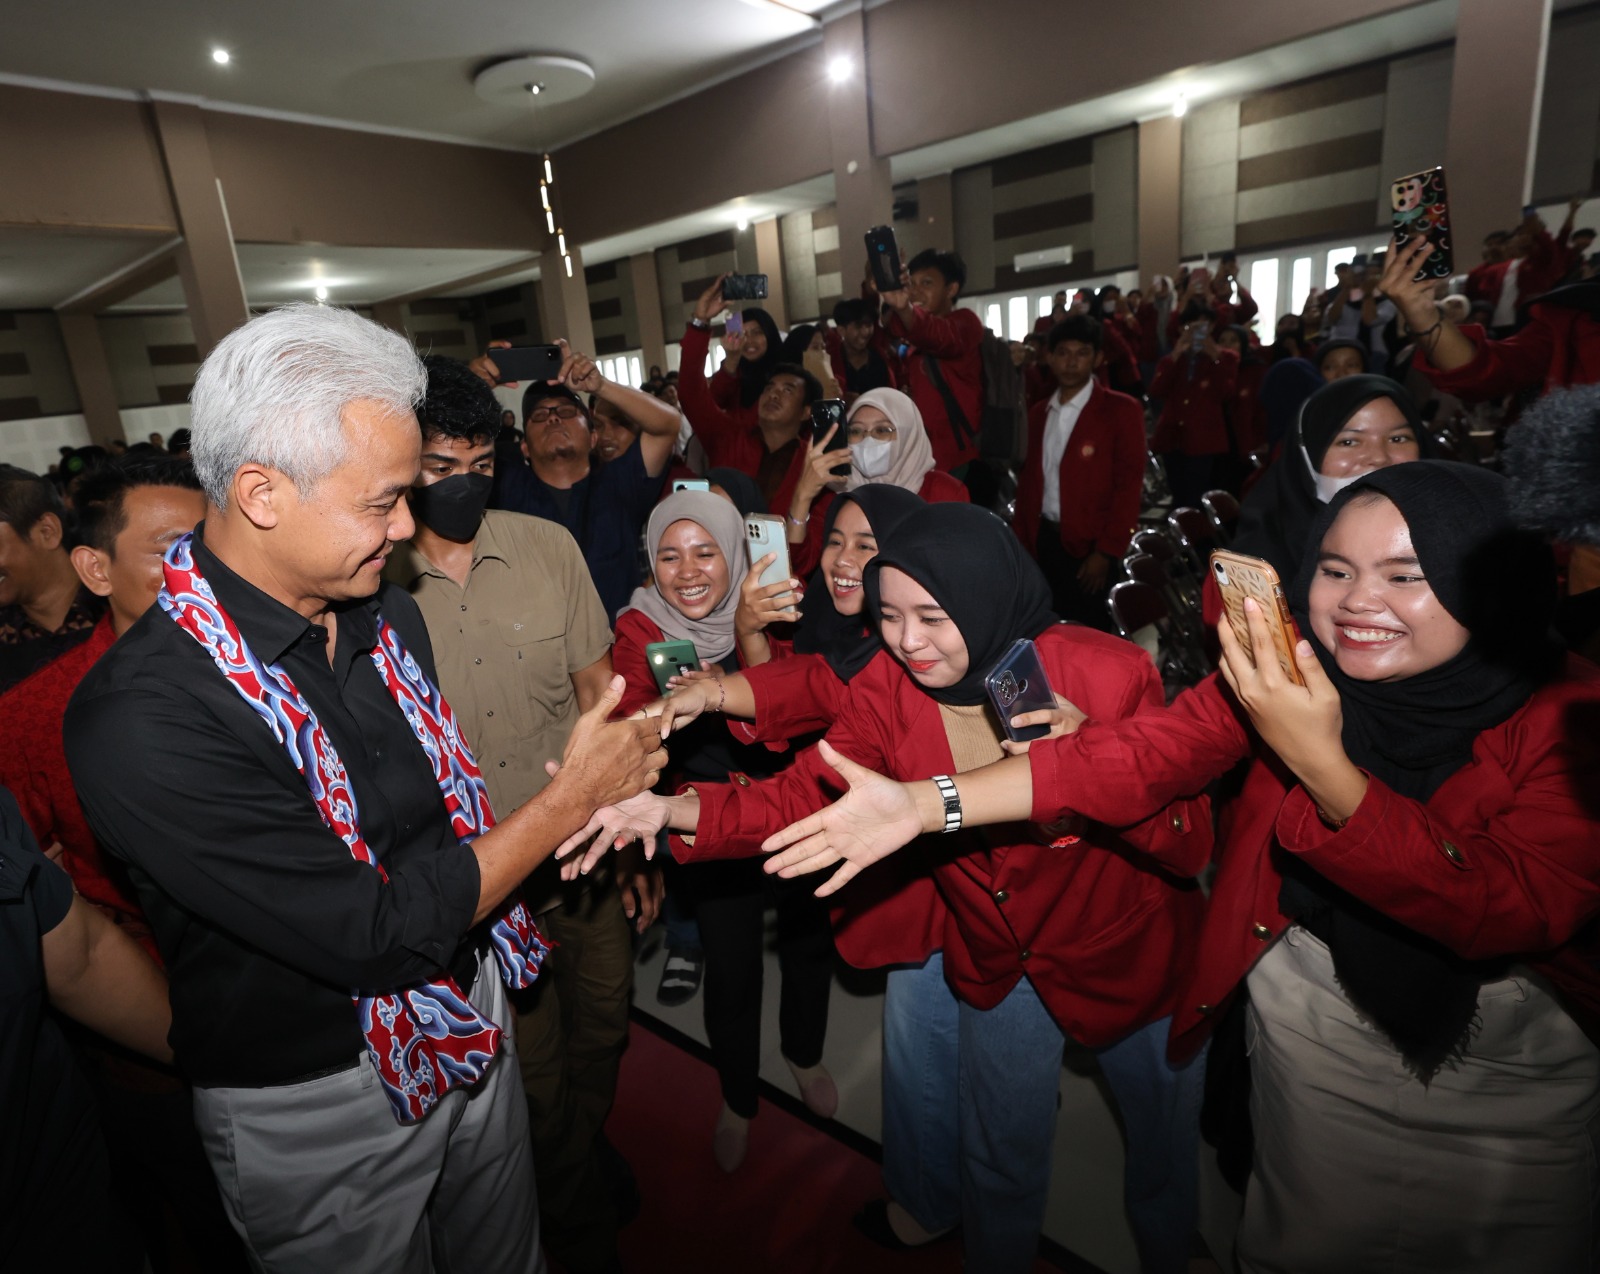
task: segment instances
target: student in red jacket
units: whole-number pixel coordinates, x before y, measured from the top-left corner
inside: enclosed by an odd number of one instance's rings
[[[1097,386],[1092,373],[1101,359],[1102,324],[1084,315],[1069,318],[1050,330],[1046,360],[1058,383],[1056,393],[1030,410],[1027,458],[1019,479],[1014,527],[1025,548],[1035,557],[1050,584],[1057,614],[1104,630],[1110,628],[1104,597],[1138,522],[1147,457],[1143,410],[1134,398]]]
[[[779,957],[783,975],[779,1016],[781,1049],[805,1104],[825,1119],[837,1111],[838,1091],[822,1061],[832,977],[833,949],[826,910],[802,890],[787,888],[773,894],[753,864],[733,862],[695,866],[691,889],[705,957],[705,1027],[724,1095],[711,1140],[718,1167],[731,1174],[741,1166],[748,1150],[749,1122],[758,1113],[764,911],[773,902],[779,913]],[[654,584],[637,590],[617,621],[612,666],[628,680],[617,714],[628,715],[653,700],[658,692],[646,647],[665,640],[690,640],[700,661],[736,669],[734,622],[737,594],[734,584],[746,572],[747,556],[742,517],[731,501],[711,492],[685,491],[670,495],[653,510],[646,533]],[[671,765],[678,781],[725,780],[730,770],[771,773],[782,759],[769,751],[739,743],[719,723],[707,721],[674,740]]]
[[[1600,382],[1600,282],[1588,281],[1564,286],[1546,294],[1531,307],[1527,324],[1506,339],[1490,339],[1481,325],[1458,326],[1439,311],[1432,300],[1432,284],[1415,282],[1415,273],[1428,248],[1420,239],[1402,251],[1390,250],[1382,285],[1416,335],[1418,353],[1413,364],[1441,391],[1468,401],[1484,401],[1528,389],[1540,392]]]
[[[969,501],[968,489],[957,479],[938,469],[922,418],[912,397],[895,389],[875,389],[856,397],[845,425],[848,451],[838,449],[833,431],[810,442],[806,465],[796,486],[786,524],[793,568],[796,574],[808,574],[818,560],[823,544],[823,529],[835,494],[827,485],[841,486],[835,468],[849,467],[841,488],[849,492],[869,483],[893,485],[913,493],[930,503]]]
[[[925,1163],[922,1170],[944,1186],[940,1215],[919,1221],[963,1225],[967,1268],[993,1274],[1032,1270],[1044,1211],[1063,1048],[1066,1036],[1096,1050],[1128,1131],[1127,1201],[1146,1271],[1183,1271],[1193,1222],[1199,1066],[1172,1068],[1162,1059],[1162,1035],[1173,1000],[1173,972],[1184,963],[1202,907],[1200,896],[1139,857],[1114,828],[1126,822],[1114,817],[1111,824],[1017,825],[978,841],[955,838],[928,846],[947,915],[941,960],[947,988],[929,980],[918,1012],[946,1023],[944,1055],[925,1062],[924,1083],[939,1086],[960,1121],[960,1164]],[[603,854],[627,828],[650,833],[666,824],[695,838],[683,851],[696,857],[754,854],[764,836],[783,823],[824,804],[836,788],[827,758],[840,755],[908,777],[961,772],[998,759],[1010,748],[988,706],[983,678],[1015,640],[1032,637],[1051,686],[1100,720],[1119,720],[1155,710],[1164,698],[1152,664],[1136,647],[1079,626],[1055,623],[1047,584],[1001,520],[974,505],[945,504],[918,509],[889,531],[865,573],[867,599],[887,649],[856,677],[821,749],[807,751],[786,774],[765,783],[698,784],[674,798],[640,798],[604,813],[589,825]],[[1205,832],[1197,828],[1180,838],[1185,870],[1197,870],[1207,856]],[[1038,714],[1065,728],[1064,708]]]
[[[1305,635],[1294,654],[1305,688],[1286,678],[1261,612],[1251,614],[1248,646],[1222,626],[1226,688],[1214,677],[1181,696],[1167,713],[1083,726],[1075,735],[1034,746],[1029,757],[958,777],[955,818],[985,823],[1112,811],[1129,818],[1204,784],[1247,756],[1255,758],[1231,818],[1198,952],[1173,1023],[1172,1049],[1180,1057],[1196,1047],[1243,980],[1251,991],[1247,1022],[1257,1147],[1237,1249],[1242,1270],[1313,1274],[1382,1269],[1469,1272],[1590,1269],[1600,1107],[1600,1053],[1579,1025],[1600,1007],[1593,920],[1600,911],[1600,744],[1600,669],[1551,648],[1547,633],[1555,582],[1548,548],[1511,524],[1504,478],[1477,466],[1421,460],[1376,471],[1341,493],[1324,512],[1290,598]],[[896,785],[846,765],[846,800],[767,842],[799,844],[767,865],[781,874],[848,859],[828,888],[926,827],[945,824],[947,801],[927,784]]]
[[[829,350],[834,377],[840,386],[848,406],[861,394],[879,388],[901,389],[904,379],[904,372],[883,328],[878,323],[879,306],[876,299],[846,298],[835,305],[833,312],[834,327],[829,334]]]
[[[891,336],[905,340],[911,347],[904,360],[908,390],[922,415],[939,469],[963,478],[965,466],[976,459],[983,400],[981,349],[985,328],[977,313],[954,306],[966,282],[966,267],[959,254],[928,249],[913,258],[904,272],[905,287],[881,294],[885,309],[884,322]]]
[[[1265,445],[1267,433],[1265,410],[1261,398],[1261,389],[1269,364],[1264,351],[1251,343],[1249,332],[1243,327],[1235,325],[1222,328],[1217,337],[1218,345],[1235,353],[1239,360],[1234,396],[1228,407],[1228,419],[1232,440],[1236,475],[1242,477],[1250,469],[1249,452]],[[1229,489],[1237,490],[1237,483],[1229,483]]]
[[[810,405],[822,397],[822,388],[813,375],[798,365],[776,364],[756,400],[753,420],[746,409],[725,410],[713,398],[703,373],[709,343],[711,321],[724,309],[721,275],[697,300],[695,311],[682,339],[679,390],[680,403],[707,455],[710,465],[737,468],[756,479],[768,509],[787,508],[805,461]]]
[[[1163,458],[1175,507],[1198,506],[1201,495],[1218,485],[1224,461],[1231,450],[1226,411],[1236,392],[1238,356],[1216,343],[1218,329],[1214,313],[1202,311],[1186,320],[1172,352],[1159,361],[1151,386],[1151,397],[1164,401],[1150,449]]]

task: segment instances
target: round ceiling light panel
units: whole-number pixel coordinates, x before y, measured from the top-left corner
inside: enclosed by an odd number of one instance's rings
[[[578,59],[554,55],[523,55],[500,60],[485,67],[475,75],[473,83],[477,95],[484,100],[501,105],[554,105],[574,100],[588,93],[594,85],[595,73],[590,65]]]

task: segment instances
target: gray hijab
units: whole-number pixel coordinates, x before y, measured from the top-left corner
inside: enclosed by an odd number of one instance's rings
[[[636,588],[625,610],[638,610],[658,626],[666,639],[692,640],[699,658],[718,662],[732,652],[735,644],[735,616],[741,584],[749,566],[742,514],[730,501],[719,494],[691,490],[678,492],[659,503],[649,518],[646,534],[646,548],[653,564],[663,536],[673,524],[687,519],[707,530],[721,549],[727,563],[729,579],[727,594],[704,618],[692,620],[667,601],[655,585]]]

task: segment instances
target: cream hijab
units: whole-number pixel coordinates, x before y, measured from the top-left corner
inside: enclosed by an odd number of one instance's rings
[[[927,472],[935,468],[936,463],[919,409],[908,395],[895,389],[879,388],[862,393],[852,406],[849,419],[853,420],[863,407],[875,407],[895,426],[896,432],[889,468],[878,477],[866,477],[852,468],[844,488],[849,492],[869,483],[882,483],[898,486],[918,495]]]
[[[667,528],[680,521],[692,521],[708,531],[721,549],[727,563],[729,582],[727,594],[703,619],[689,619],[668,602],[654,585],[636,588],[626,609],[639,611],[656,624],[667,639],[692,641],[700,658],[719,662],[733,650],[735,643],[734,621],[742,582],[749,568],[743,517],[731,501],[711,492],[681,491],[658,503],[648,521],[646,543],[652,564]]]

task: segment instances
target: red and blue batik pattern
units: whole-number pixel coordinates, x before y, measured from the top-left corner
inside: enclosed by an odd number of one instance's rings
[[[159,604],[174,621],[201,644],[228,680],[264,721],[304,777],[324,823],[346,843],[355,858],[388,877],[361,834],[356,797],[339,756],[310,706],[281,667],[259,662],[193,562],[190,535],[174,542],[166,555]],[[445,973],[437,980],[378,995],[352,994],[369,1053],[399,1122],[419,1121],[454,1087],[479,1081],[497,1052],[502,1032],[473,1007],[455,980]],[[484,781],[451,709],[405,648],[397,633],[380,616],[372,660],[431,763],[455,834],[463,846],[495,825]],[[523,903],[514,899],[492,927],[491,941],[503,980],[514,989],[533,983],[548,949]]]

